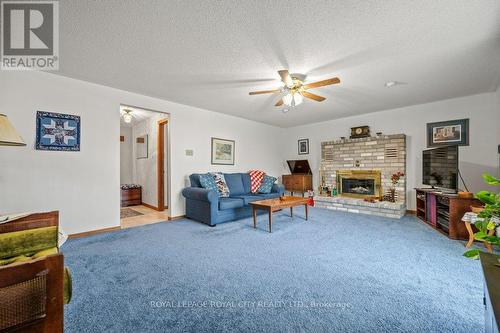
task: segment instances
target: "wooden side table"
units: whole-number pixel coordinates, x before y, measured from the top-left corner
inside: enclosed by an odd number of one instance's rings
[[[467,229],[469,238],[467,243],[465,245],[466,249],[473,245],[474,239],[474,231],[473,233],[471,222],[474,223],[479,219],[476,213],[471,212],[467,212],[463,217],[461,221],[465,223],[466,229]],[[488,253],[493,253],[493,248],[491,244],[487,242],[483,242],[486,249],[487,249]],[[488,231],[488,236],[493,236],[495,232],[495,229]]]

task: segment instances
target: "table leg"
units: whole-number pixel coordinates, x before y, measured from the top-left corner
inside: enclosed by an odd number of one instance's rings
[[[256,207],[253,207],[253,225],[255,230],[256,226],[256,214],[257,216],[256,211]]]
[[[308,206],[306,203],[305,208],[305,212],[306,222],[308,219]]]
[[[272,210],[273,209],[269,208],[269,231],[271,234],[272,230]]]
[[[493,248],[491,244],[492,243],[485,242],[484,245],[488,252],[489,253],[493,253]],[[488,232],[488,236],[493,236],[495,232],[495,230],[489,230]]]
[[[474,240],[474,234],[470,223],[468,222],[464,222],[469,235],[469,239],[465,247],[468,248],[473,244]]]
[[[293,217],[293,207],[290,207],[290,216]]]

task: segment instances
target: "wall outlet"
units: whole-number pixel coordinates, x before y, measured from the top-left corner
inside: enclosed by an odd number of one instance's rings
[[[186,149],[185,151],[185,155],[188,156],[194,156],[194,150],[190,149]]]

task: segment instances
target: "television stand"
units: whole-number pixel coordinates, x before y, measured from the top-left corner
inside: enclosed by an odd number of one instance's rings
[[[470,205],[481,205],[480,201],[474,198],[459,198],[457,194],[452,193],[438,192],[434,189],[422,188],[416,188],[416,199],[417,209],[416,213],[417,217],[438,231],[444,234],[451,239],[468,240],[468,232],[465,225],[461,220],[465,213],[471,211]]]

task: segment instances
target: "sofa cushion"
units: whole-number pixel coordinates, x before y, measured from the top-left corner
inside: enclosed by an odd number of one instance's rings
[[[200,183],[199,178],[201,175],[202,174],[194,173],[189,176],[191,187],[202,187]]]
[[[245,192],[241,173],[233,173],[229,174],[225,173],[224,176],[227,185],[229,189],[230,196],[239,195],[245,194]]]
[[[220,198],[219,201],[219,210],[224,210],[229,209],[240,208],[244,206],[244,202],[243,199],[239,198],[233,198],[229,197],[231,198]]]
[[[236,196],[236,198],[238,198],[242,199],[245,205],[247,205],[251,202],[259,200],[263,200],[264,199],[263,197],[256,194],[246,194],[248,195],[244,195]]]
[[[244,194],[252,193],[251,192],[251,179],[249,174],[247,173],[242,173],[241,175],[243,183],[244,189]]]
[[[265,174],[263,171],[257,170],[251,170],[247,173],[250,175],[251,183],[251,193],[258,193],[258,191],[262,183],[263,178]]]
[[[219,197],[229,197],[229,189],[227,185],[223,174],[221,173],[210,173],[213,177],[217,186],[217,189],[219,193]]]
[[[218,190],[217,185],[214,178],[211,174],[200,174],[199,176],[199,180],[201,187],[202,187],[209,190],[213,190],[219,193]]]
[[[265,194],[270,193],[274,184],[277,179],[277,178],[266,175],[265,174],[261,185],[259,189],[259,193],[263,193]]]

